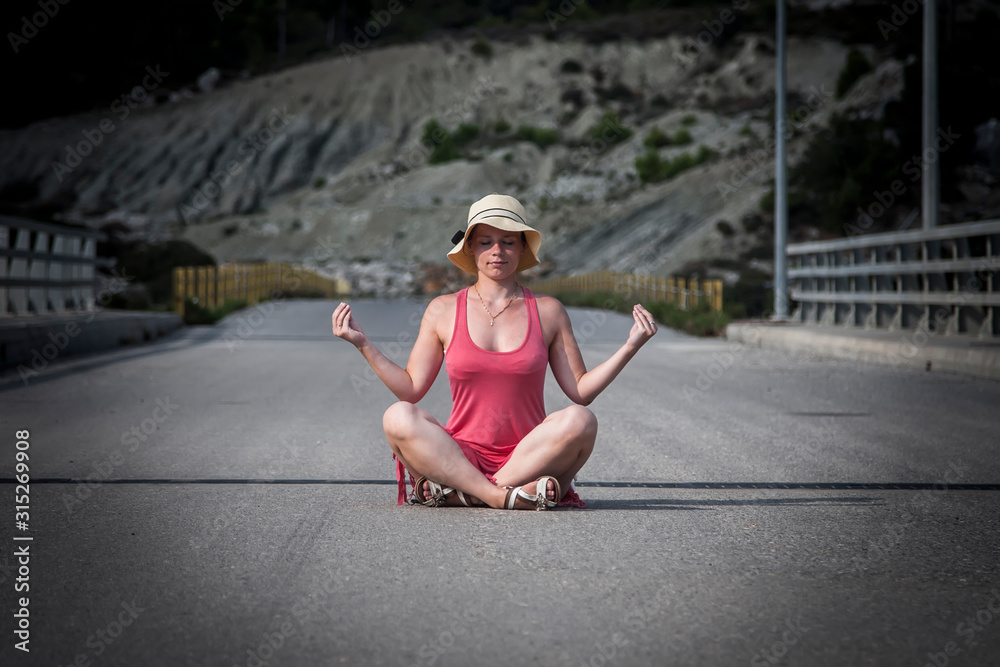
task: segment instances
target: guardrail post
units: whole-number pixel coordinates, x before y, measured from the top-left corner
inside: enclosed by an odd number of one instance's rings
[[[66,311],[67,290],[58,283],[69,279],[67,268],[63,262],[49,262],[47,279],[56,286],[49,288],[49,303],[53,311],[60,314]],[[67,252],[65,235],[55,233],[52,243],[52,253],[56,255],[63,255]]]
[[[995,251],[1000,257],[1000,233],[993,235],[986,235],[985,240],[985,257],[991,259],[984,259],[982,268],[976,275],[986,274],[983,279],[986,295],[991,298],[994,294],[996,270],[989,271],[991,261],[994,270],[998,263],[992,260]],[[996,306],[988,305],[984,314],[984,319],[979,331],[979,337],[991,337],[996,333],[1000,333],[996,316]]]
[[[92,310],[97,306],[94,280],[95,278],[95,265],[90,261],[77,265],[81,278],[86,284],[82,289],[87,310]],[[86,237],[81,239],[81,251],[80,256],[85,259],[92,260],[96,258],[96,239],[92,237]]]
[[[29,309],[33,309],[37,313],[43,313],[47,311],[47,289],[43,287],[30,287],[28,293]],[[46,260],[41,258],[30,259],[29,278],[35,280],[43,280],[47,277],[48,269]],[[48,235],[44,232],[37,232],[34,249],[35,252],[44,255],[48,255]]]
[[[23,287],[11,287],[10,292],[10,300],[14,308],[15,315],[25,314],[28,310],[28,296],[27,289]],[[28,260],[20,257],[13,257],[10,262],[10,278],[15,279],[28,278]],[[14,228],[15,236],[14,250],[28,251],[30,247],[30,232],[26,229]]]
[[[209,308],[211,304],[209,302],[208,269],[206,266],[201,266],[197,268],[198,290],[198,295],[199,305],[203,308]]]
[[[189,267],[186,269],[185,294],[185,298],[195,300],[197,297],[197,290],[196,292],[197,284],[197,273],[195,267]]]
[[[173,302],[174,312],[178,313],[182,318],[184,317],[185,291],[184,281],[185,277],[185,271],[183,267],[174,267],[172,272]]]

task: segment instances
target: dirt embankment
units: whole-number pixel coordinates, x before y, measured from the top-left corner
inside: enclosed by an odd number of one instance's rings
[[[489,41],[461,36],[426,43],[366,49],[351,57],[337,57],[255,79],[242,80],[158,106],[139,105],[124,115],[120,109],[43,122],[16,132],[0,133],[0,192],[27,210],[58,210],[61,218],[98,227],[112,220],[124,223],[139,236],[185,238],[223,262],[260,259],[300,262],[383,288],[388,269],[448,264],[444,256],[472,201],[494,190],[519,196],[546,238],[540,272],[576,272],[607,268],[664,275],[706,258],[739,258],[760,242],[758,204],[774,171],[770,111],[776,70],[771,36],[741,31],[721,46],[699,34],[697,17],[685,15],[681,23],[658,36],[606,41],[583,35],[553,41],[528,32],[515,41]],[[832,95],[849,47],[834,41],[792,39],[789,44],[789,108],[801,111],[789,148],[793,161],[811,135],[836,109],[865,107],[875,114],[902,88],[901,65],[864,48],[876,67],[841,101]],[[670,139],[656,153],[664,163],[703,151],[707,161],[662,182],[643,183],[636,164],[654,127]],[[432,148],[421,141],[424,125],[433,119],[454,134],[463,123],[472,138],[458,147],[460,159],[432,165]],[[421,286],[416,272],[411,281],[396,282],[397,291]]]

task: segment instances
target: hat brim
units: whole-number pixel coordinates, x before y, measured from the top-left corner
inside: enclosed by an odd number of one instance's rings
[[[478,224],[486,224],[502,230],[514,232],[524,232],[527,244],[515,272],[520,272],[539,264],[538,255],[542,240],[540,232],[529,226],[504,217],[488,217],[477,220],[468,226],[463,237],[447,255],[451,262],[467,273],[478,276],[478,270],[471,249],[467,253],[465,249],[469,235]]]

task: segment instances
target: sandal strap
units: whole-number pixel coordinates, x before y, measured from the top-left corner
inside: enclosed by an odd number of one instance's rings
[[[537,509],[541,511],[548,508],[555,508],[558,504],[560,497],[560,485],[557,479],[551,476],[544,476],[538,480],[537,484],[541,485],[540,490],[536,484],[538,506],[537,504]],[[547,480],[553,480],[553,489],[555,500],[551,501],[547,499]]]
[[[434,499],[436,502],[435,506],[445,506],[448,496],[456,490],[450,487],[445,487],[435,482],[429,482]]]
[[[542,511],[551,508],[557,507],[560,488],[558,480],[551,476],[544,476],[536,480],[536,490],[534,494],[529,494],[523,490],[523,486],[513,487],[504,487],[508,490],[504,505],[505,509],[515,509],[515,505],[518,498],[522,498],[528,502],[535,504],[536,511]],[[553,491],[557,499],[554,501],[547,499],[547,480],[553,480]]]
[[[419,504],[427,506],[434,506],[431,504],[432,499],[428,498],[426,499],[422,499],[423,489],[423,484],[427,480],[425,476],[421,476],[414,482],[413,487],[409,501],[410,504]]]
[[[410,500],[410,504],[421,504],[430,507],[437,507],[446,505],[448,496],[454,492],[464,507],[473,507],[473,505],[462,492],[450,487],[444,486],[423,476],[416,481]],[[423,485],[427,483],[429,491],[429,496],[423,497]],[[425,500],[420,500],[422,496]]]
[[[513,509],[516,502],[517,496],[513,493],[516,491],[520,491],[521,487],[503,487],[508,489],[505,499],[504,504],[504,509]]]
[[[413,491],[410,502],[412,504],[419,504],[430,507],[438,507],[444,504],[447,494],[455,490],[443,486],[428,479],[422,475],[414,484]],[[430,496],[424,496],[424,483],[427,483],[430,492]]]
[[[519,486],[515,487],[503,487],[509,489],[505,502],[505,508],[513,510],[518,499],[521,498],[530,503],[535,503],[536,505],[539,503],[537,493],[535,495],[529,494],[523,490],[523,486]],[[544,494],[542,498],[544,501]]]

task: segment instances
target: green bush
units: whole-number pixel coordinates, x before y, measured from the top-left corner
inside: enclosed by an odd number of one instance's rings
[[[493,132],[496,134],[503,134],[507,132],[511,129],[510,123],[504,119],[498,119],[493,126]]]
[[[643,183],[656,182],[662,179],[660,175],[663,162],[655,150],[648,150],[644,155],[635,159],[635,165],[639,178]]]
[[[731,319],[725,312],[714,311],[706,303],[689,310],[683,310],[674,304],[656,301],[642,301],[642,305],[650,312],[658,323],[673,329],[686,332],[691,335],[704,337],[721,336]],[[563,292],[552,295],[566,306],[597,308],[630,314],[635,301],[618,294],[603,292]]]
[[[652,182],[657,182],[671,178],[714,157],[715,153],[702,144],[695,155],[686,152],[676,156],[673,160],[661,158],[655,150],[648,150],[646,154],[636,159],[635,164],[640,180],[645,183]]]
[[[613,112],[607,112],[602,117],[601,121],[590,129],[589,134],[592,140],[607,142],[607,146],[611,146],[625,141],[633,135],[632,131],[622,125],[617,115]]]
[[[421,142],[428,147],[432,147],[450,139],[452,135],[435,119],[430,119],[424,126]]]
[[[872,70],[872,65],[864,55],[857,49],[851,49],[847,56],[844,68],[840,73],[837,81],[835,94],[837,99],[841,99],[848,92],[855,82],[865,74]]]
[[[772,185],[772,188],[762,196],[759,201],[759,209],[764,213],[774,213],[775,197],[775,192]]]
[[[452,136],[454,143],[459,146],[466,144],[474,140],[479,136],[480,130],[479,126],[471,123],[461,123],[455,132]]]
[[[421,142],[432,149],[428,159],[428,164],[439,164],[459,159],[461,155],[455,137],[435,119],[431,119],[424,125]],[[478,126],[475,133],[478,134]]]
[[[542,128],[536,128],[526,125],[520,125],[515,132],[515,137],[519,139],[533,142],[543,150],[549,146],[558,142],[559,138],[558,132],[554,129]]]
[[[671,178],[696,165],[695,157],[688,153],[681,153],[675,157],[672,161],[669,160],[664,163],[663,170],[663,178]]]
[[[739,279],[736,284],[724,290],[724,298],[723,309],[731,319],[760,318],[773,308],[773,280],[770,274],[744,266],[736,267],[740,275]],[[773,259],[773,247],[769,246],[768,253],[763,259]]]
[[[246,308],[248,304],[246,300],[226,300],[222,306],[214,308],[202,306],[188,298],[185,302],[184,315],[183,321],[187,325],[212,325],[231,313]]]
[[[461,153],[451,140],[434,147],[428,157],[428,164],[440,164],[456,160],[461,158]]]
[[[472,53],[485,59],[490,59],[493,54],[493,50],[490,44],[482,35],[477,36],[470,48]]]
[[[649,302],[643,304],[656,320],[673,329],[697,336],[704,337],[716,337],[722,335],[731,320],[726,313],[712,310],[708,304],[701,304],[689,310],[682,310],[677,304],[660,302]]]
[[[615,293],[603,292],[561,292],[552,295],[567,307],[577,307],[596,308],[618,312],[631,312],[632,303],[627,303],[624,296]]]
[[[656,126],[653,126],[649,132],[643,142],[646,147],[651,149],[655,149],[671,145],[671,138]]]
[[[875,119],[850,119],[835,114],[831,119],[829,127],[818,132],[813,136],[800,162],[789,174],[789,224],[819,224],[828,231],[842,233],[858,219],[857,208],[870,205],[872,192],[881,192],[899,176],[901,165],[897,147],[886,137],[884,121]],[[885,216],[879,221],[892,223],[892,216]],[[896,202],[907,201],[908,195],[898,197]]]
[[[682,125],[687,126],[691,126],[697,123],[698,120],[696,114],[688,114],[683,117],[681,121]]]
[[[685,145],[691,143],[693,139],[689,131],[685,129],[679,129],[674,135],[671,142],[675,145]]]
[[[113,307],[146,309],[147,308],[172,307],[173,297],[173,271],[174,267],[197,266],[216,266],[214,258],[187,241],[173,240],[152,243],[144,240],[131,240],[128,230],[119,223],[109,223],[100,229],[109,235],[107,241],[98,244],[97,251],[98,256],[116,258],[114,271],[132,284],[144,284],[148,290],[150,305],[136,301],[118,300]]]

